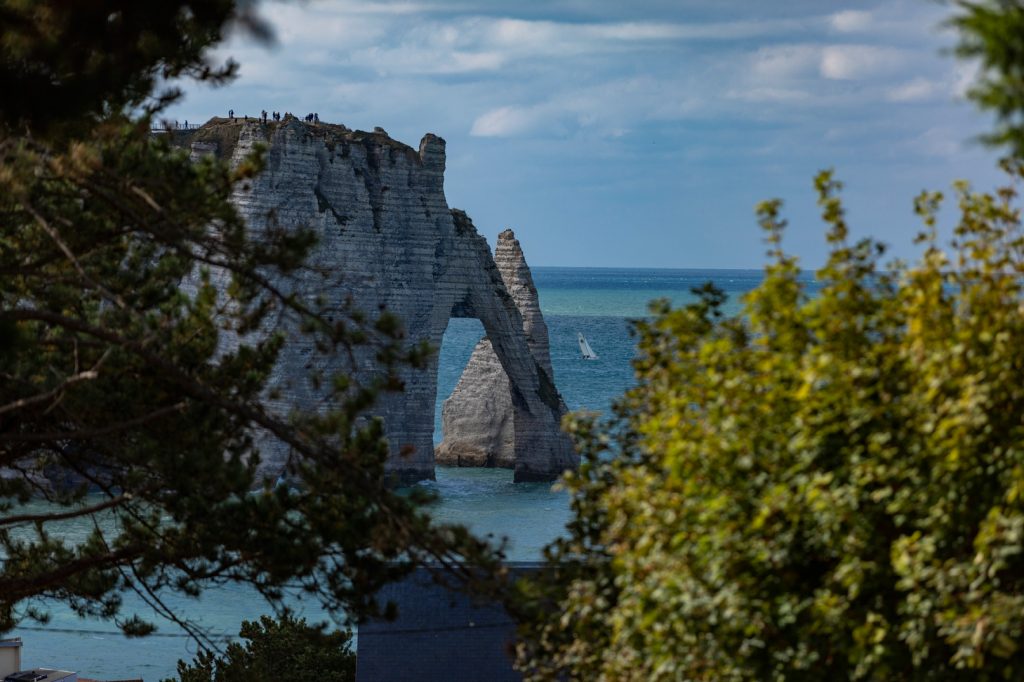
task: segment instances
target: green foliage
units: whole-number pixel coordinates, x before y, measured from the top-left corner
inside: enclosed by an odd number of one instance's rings
[[[239,635],[246,641],[244,645],[236,642],[230,643],[221,657],[209,651],[202,651],[191,665],[179,660],[177,670],[179,682],[249,682],[253,680],[279,680],[283,682],[314,679],[326,682],[351,682],[355,680],[356,657],[351,648],[352,634],[349,630],[326,633],[321,628],[307,624],[305,620],[286,612],[277,620],[261,615],[259,622],[244,621]]]
[[[1024,158],[1024,39],[1024,0],[986,0],[979,2],[961,0],[957,3],[962,11],[950,23],[960,31],[961,41],[957,48],[958,55],[979,61],[982,70],[979,82],[967,93],[979,106],[996,114],[998,122],[995,132],[982,138],[988,143],[1000,146],[1006,145],[1019,158]]]
[[[0,557],[0,633],[26,617],[45,620],[46,614],[30,606],[37,596],[62,601],[80,614],[114,619],[132,636],[150,633],[153,626],[121,611],[121,594],[132,590],[159,613],[202,635],[161,599],[170,590],[197,597],[207,587],[230,581],[246,583],[272,602],[280,602],[285,584],[307,592],[333,611],[354,615],[373,610],[372,591],[419,561],[489,560],[490,550],[461,529],[435,527],[412,503],[388,491],[382,476],[388,449],[380,423],[360,417],[380,391],[399,387],[392,370],[398,363],[423,361],[423,349],[408,347],[397,320],[368,317],[348,305],[307,294],[335,284],[304,262],[314,236],[306,230],[267,230],[254,239],[228,199],[260,169],[259,155],[232,169],[210,157],[196,164],[162,137],[150,135],[150,122],[166,100],[151,91],[157,76],[189,75],[217,80],[228,73],[208,66],[203,55],[245,11],[233,2],[85,2],[0,0],[0,75],[9,95],[0,99]],[[285,415],[272,407],[278,387],[269,380],[279,352],[283,343],[305,342],[315,354],[345,358],[362,344],[380,361],[380,378],[367,386],[343,376],[288,377],[320,384],[331,409]],[[291,485],[275,485],[259,476],[261,443],[289,449]],[[91,530],[67,534],[65,524],[77,521]]]
[[[232,0],[161,0],[144,4],[131,0],[105,0],[101,2],[57,2],[50,0],[3,0],[0,4],[0,91],[7,93],[0,114],[0,125],[13,130],[31,128],[36,136],[80,134],[109,115],[146,104],[152,112],[178,95],[173,87],[153,98],[158,80],[190,77],[222,84],[231,78],[238,67],[232,61],[220,66],[210,62],[206,54],[210,46],[220,41],[230,26],[241,26],[257,37],[270,38],[266,28],[253,13],[252,2]]]
[[[879,264],[885,248],[871,239],[851,243],[836,180],[826,171],[815,182],[831,252],[811,294],[782,243],[781,202],[770,200],[757,208],[771,259],[761,285],[744,298],[741,314],[729,319],[722,314],[723,295],[710,286],[698,291],[699,301],[680,310],[654,303],[651,320],[638,323],[637,387],[625,394],[606,423],[581,414],[567,422],[583,452],[583,465],[565,480],[574,500],[568,536],[547,548],[548,570],[518,584],[523,626],[518,662],[529,679],[646,680],[1024,680],[1024,288],[1024,235],[1017,189],[1024,175],[1024,7],[1019,0],[959,2],[960,55],[981,60],[983,74],[971,97],[1000,117],[989,143],[1009,146],[1008,185],[989,195],[956,183],[959,220],[948,252],[939,246],[935,221],[943,195],[925,192],[914,203],[924,225],[919,262]]]
[[[534,679],[643,680],[855,680],[1021,679],[1024,675],[1024,474],[1024,235],[1016,191],[1010,186],[992,195],[955,187],[961,215],[950,254],[938,248],[934,226],[941,195],[924,193],[915,204],[924,221],[923,255],[916,265],[879,267],[882,246],[870,240],[849,243],[838,183],[826,172],[815,180],[832,254],[817,275],[820,291],[809,296],[793,258],[784,254],[778,201],[758,207],[772,256],[762,284],[745,297],[739,317],[723,318],[720,293],[704,289],[698,302],[678,310],[656,304],[652,321],[640,322],[636,388],[625,394],[610,424],[577,417],[571,424],[584,453],[584,465],[567,479],[575,510],[569,537],[550,547],[551,571],[523,588],[538,610],[526,627],[520,662]],[[1023,177],[1019,165],[1008,166],[1015,184]]]

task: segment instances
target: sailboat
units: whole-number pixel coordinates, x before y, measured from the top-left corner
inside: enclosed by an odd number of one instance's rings
[[[594,360],[598,359],[598,355],[593,350],[584,335],[580,332],[578,332],[578,342],[582,358],[585,360]]]

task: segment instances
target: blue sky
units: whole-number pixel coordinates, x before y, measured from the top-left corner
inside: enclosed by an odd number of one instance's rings
[[[492,244],[501,229],[513,227],[533,265],[665,267],[761,267],[764,249],[752,209],[763,198],[782,197],[790,224],[785,245],[809,268],[821,264],[826,249],[810,183],[816,170],[832,167],[843,182],[854,235],[878,237],[892,246],[891,253],[908,259],[916,253],[910,242],[919,228],[911,210],[913,196],[923,189],[947,189],[952,180],[965,177],[986,190],[999,181],[994,154],[971,141],[992,123],[962,97],[975,69],[942,52],[956,42],[954,34],[940,26],[953,10],[949,4],[925,0],[834,2],[826,0],[568,0],[363,2],[323,0],[304,3],[263,3],[261,12],[277,33],[276,45],[268,48],[234,36],[213,56],[241,62],[241,78],[225,88],[186,86],[186,98],[168,113],[195,122],[229,110],[254,115],[262,109],[319,114],[321,119],[367,130],[380,125],[393,137],[414,146],[428,130],[448,140],[446,195],[451,206],[465,209]]]

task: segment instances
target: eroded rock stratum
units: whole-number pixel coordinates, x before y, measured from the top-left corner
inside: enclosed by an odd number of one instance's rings
[[[254,233],[270,228],[311,227],[320,237],[311,261],[313,266],[339,275],[322,294],[342,310],[349,296],[361,310],[372,312],[386,307],[403,321],[410,344],[424,340],[438,348],[451,317],[476,317],[482,322],[493,356],[506,377],[511,443],[500,455],[504,464],[513,466],[515,481],[550,480],[579,463],[568,438],[558,427],[565,407],[554,385],[546,349],[539,356],[529,330],[543,323],[538,310],[527,310],[527,324],[486,243],[465,213],[448,207],[444,193],[445,141],[432,134],[424,136],[417,150],[391,139],[382,131],[367,133],[327,124],[313,125],[294,120],[268,125],[255,121],[229,123],[216,119],[192,136],[193,154],[218,153],[238,163],[259,144],[266,144],[266,169],[245,188],[237,189],[234,200]],[[434,478],[433,430],[438,367],[436,354],[425,369],[401,368],[405,392],[382,395],[373,411],[383,418],[391,447],[386,471],[397,483]],[[372,356],[357,353],[355,360],[318,358],[299,338],[284,349],[273,380],[282,388],[278,401],[281,410],[296,406],[317,409],[324,402],[321,390],[298,377],[307,376],[311,363],[326,362],[322,370],[351,373],[366,381],[376,371]],[[272,475],[285,469],[288,453],[269,447],[263,450],[265,474]]]

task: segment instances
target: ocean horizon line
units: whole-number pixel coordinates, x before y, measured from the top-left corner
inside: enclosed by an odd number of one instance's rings
[[[618,271],[630,271],[643,270],[667,272],[720,271],[753,272],[763,272],[764,268],[720,267],[703,266],[699,267],[671,267],[649,266],[585,266],[563,265],[531,265],[530,270],[552,270],[556,269],[575,270]],[[801,270],[801,272],[814,272],[814,270]]]

